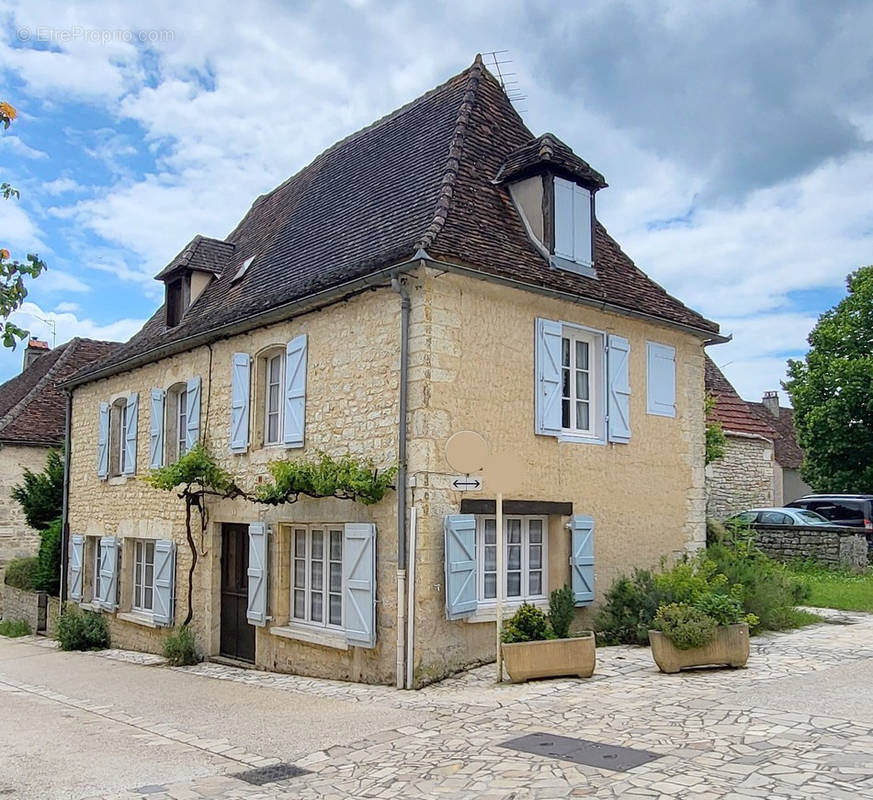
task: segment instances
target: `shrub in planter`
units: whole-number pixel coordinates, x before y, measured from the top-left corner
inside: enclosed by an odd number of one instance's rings
[[[712,641],[717,626],[714,619],[696,607],[683,603],[672,603],[661,606],[658,611],[653,623],[654,629],[663,633],[675,647],[681,650],[704,647]]]
[[[501,637],[504,643],[539,641],[554,638],[547,618],[543,611],[532,605],[523,603],[509,620],[505,622]]]
[[[648,644],[648,633],[660,605],[673,600],[656,583],[654,574],[648,570],[635,569],[630,577],[622,577],[615,581],[606,594],[603,605],[595,618],[594,625],[597,635],[598,643],[607,645],[622,644]]]
[[[76,607],[68,604],[58,616],[56,636],[62,650],[95,650],[108,648],[110,644],[110,638],[108,626],[104,617],[97,613],[89,611],[83,612]]]
[[[184,666],[196,664],[202,660],[197,647],[195,638],[193,633],[187,625],[182,625],[168,635],[164,642],[163,651],[166,658],[171,666]]]
[[[37,557],[29,557],[10,560],[6,566],[4,578],[4,582],[11,587],[26,591],[35,591],[39,567]]]
[[[561,639],[569,638],[569,629],[575,613],[575,603],[572,588],[565,584],[562,588],[554,590],[550,593],[549,608],[549,621],[556,638]]]

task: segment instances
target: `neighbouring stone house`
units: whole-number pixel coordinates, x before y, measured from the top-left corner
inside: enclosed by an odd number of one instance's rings
[[[275,670],[369,682],[416,686],[495,656],[496,545],[493,486],[470,494],[454,491],[444,448],[451,433],[469,429],[483,434],[496,458],[509,453],[523,464],[518,487],[506,496],[504,534],[506,612],[525,600],[543,605],[553,588],[572,584],[582,624],[617,575],[702,545],[705,538],[704,457],[704,345],[724,341],[715,325],[670,296],[636,267],[596,219],[594,200],[605,179],[552,134],[534,138],[479,57],[472,66],[437,88],[337,144],[256,202],[224,241],[198,236],[157,276],[166,284],[166,303],[119,352],[69,381],[73,404],[69,515],[69,597],[106,614],[117,646],[158,651],[169,626],[183,621],[192,587],[193,629],[205,653]],[[186,542],[183,503],[143,481],[151,467],[170,462],[198,440],[246,487],[256,486],[273,460],[352,452],[385,467],[400,462],[397,489],[373,507],[336,499],[311,499],[273,508],[237,499],[208,501],[206,536]]]
[[[774,432],[774,500],[777,505],[784,505],[812,492],[812,487],[804,481],[800,473],[800,468],[803,462],[803,452],[798,443],[794,423],[794,412],[792,407],[780,406],[778,391],[767,391],[764,395],[761,403],[749,402],[748,406],[756,416],[768,425]]]
[[[77,338],[52,350],[45,341],[31,338],[25,349],[22,373],[0,385],[0,578],[9,559],[34,555],[39,547],[39,533],[27,525],[21,507],[11,496],[11,490],[21,482],[25,468],[37,473],[44,468],[49,449],[63,445],[65,432],[66,402],[64,394],[56,385],[94,360],[108,355],[116,344]]]

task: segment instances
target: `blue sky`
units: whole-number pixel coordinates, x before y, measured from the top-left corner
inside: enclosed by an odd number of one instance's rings
[[[21,199],[0,204],[1,242],[19,256],[36,249],[51,270],[34,283],[19,322],[44,339],[55,321],[58,344],[75,335],[126,340],[160,303],[160,287],[152,276],[196,234],[226,236],[257,195],[272,188],[336,140],[425,91],[470,64],[476,52],[507,47],[523,94],[523,117],[535,133],[553,131],[607,177],[610,187],[598,195],[598,216],[641,268],[679,298],[722,324],[734,341],[709,351],[743,395],[753,400],[784,378],[786,358],[803,355],[807,333],[819,314],[841,298],[846,273],[873,260],[871,64],[866,36],[873,27],[871,4],[840,0],[825,4],[739,1],[704,4],[681,0],[641,3],[601,0],[561,6],[496,2],[427,4],[373,2],[212,4],[208,15],[196,4],[154,2],[143,8],[126,3],[7,2],[0,5],[0,95],[19,109],[20,118],[0,140],[0,175],[21,189]],[[0,380],[18,372],[21,353],[1,352]]]

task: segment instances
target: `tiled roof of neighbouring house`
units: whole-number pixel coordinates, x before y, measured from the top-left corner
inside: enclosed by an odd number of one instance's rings
[[[553,290],[691,328],[706,336],[718,336],[718,326],[682,304],[639,270],[598,222],[595,229],[596,279],[552,268],[530,239],[506,187],[496,180],[502,167],[520,168],[544,145],[526,127],[497,81],[477,58],[471,67],[400,109],[332,146],[291,178],[258,199],[223,244],[213,239],[195,239],[161,274],[165,276],[187,259],[199,269],[209,269],[209,253],[216,259],[211,271],[218,274],[174,328],[167,330],[163,307],[110,359],[101,364],[100,375],[158,356],[176,343],[179,348],[218,329],[242,323],[264,313],[412,259],[421,247],[433,258],[527,286]],[[548,137],[554,157],[569,169],[588,170],[592,180],[603,178],[553,137]],[[240,278],[237,268],[252,256],[255,260]]]
[[[774,441],[774,453],[777,463],[784,468],[793,469],[799,469],[803,461],[803,452],[797,441],[794,420],[793,408],[779,406],[779,417],[774,416],[762,403],[747,403],[755,415],[773,429],[777,434]]]
[[[65,396],[58,384],[86,366],[109,356],[119,347],[119,343],[76,338],[41,356],[19,375],[0,385],[0,443],[32,443],[50,445],[60,445],[64,442],[66,407]]]
[[[727,379],[714,362],[707,356],[705,360],[705,387],[707,392],[713,396],[715,403],[709,419],[719,422],[726,433],[736,433],[760,436],[772,440],[776,440],[776,432],[764,421],[755,414],[748,403],[741,398]]]

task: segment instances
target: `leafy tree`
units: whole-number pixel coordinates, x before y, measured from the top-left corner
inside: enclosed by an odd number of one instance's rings
[[[804,451],[804,461],[801,472],[805,480],[818,491],[841,492],[873,492],[873,266],[864,266],[847,277],[848,296],[822,315],[808,338],[810,349],[803,361],[789,360],[789,380],[782,384],[792,398],[798,440]]]
[[[11,496],[22,506],[28,525],[40,531],[44,530],[55,520],[61,516],[63,499],[64,467],[62,450],[52,449],[47,456],[45,468],[40,473],[35,473],[28,469],[23,470],[23,484],[13,487]]]
[[[23,261],[12,258],[9,249],[0,248],[0,320],[0,340],[5,347],[14,348],[19,340],[27,336],[28,332],[9,321],[8,317],[21,306],[28,294],[24,277],[37,278],[46,268],[46,264],[35,253],[28,253]],[[0,100],[0,123],[5,131],[17,117],[17,110],[7,102]],[[0,193],[5,199],[18,198],[19,191],[5,181],[0,183]]]

